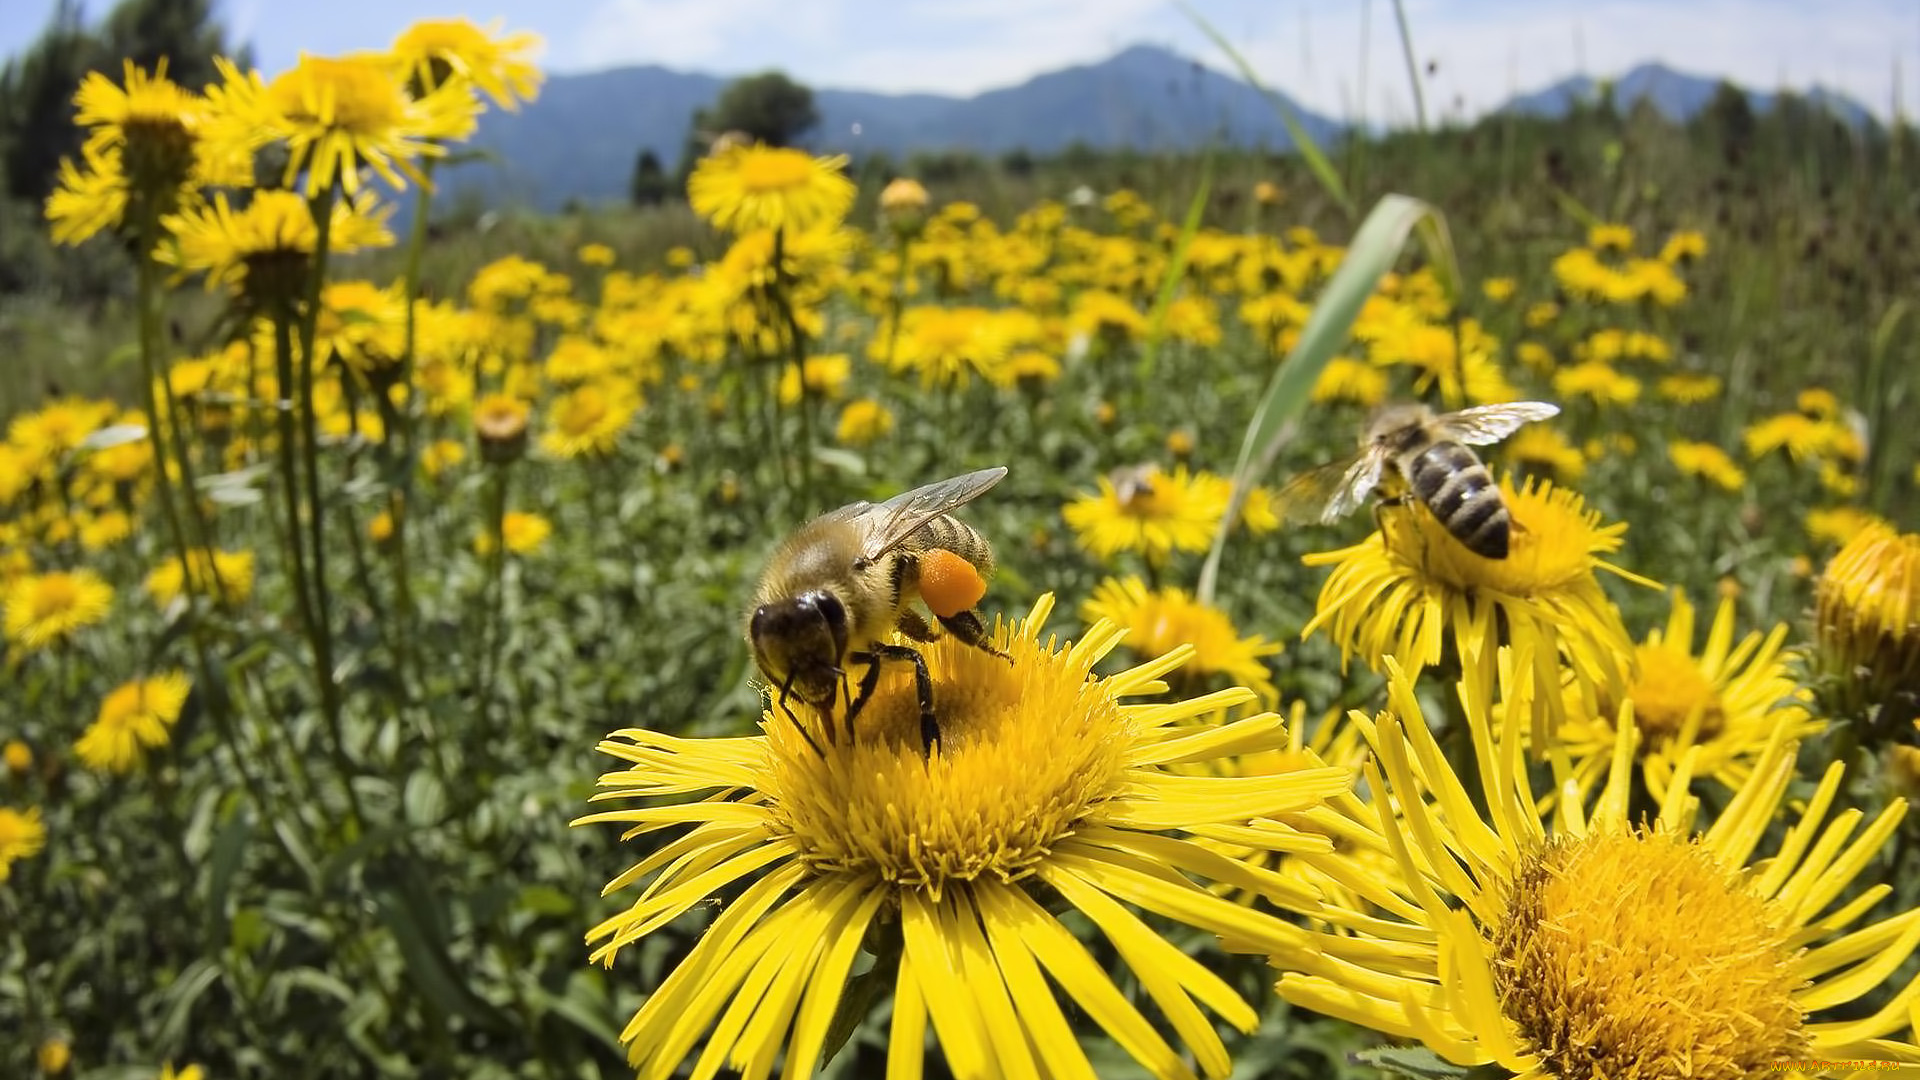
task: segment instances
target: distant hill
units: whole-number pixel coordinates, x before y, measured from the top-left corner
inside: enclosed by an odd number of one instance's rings
[[[1681,121],[1689,119],[1710,104],[1720,80],[1681,72],[1661,64],[1647,62],[1632,69],[1613,83],[1614,100],[1623,111],[1644,98],[1668,118]],[[1501,108],[1504,112],[1556,118],[1567,114],[1575,102],[1594,100],[1600,89],[1599,81],[1587,76],[1573,76],[1539,90],[1513,97]],[[1823,105],[1851,127],[1868,127],[1875,123],[1871,113],[1859,103],[1842,94],[1818,87],[1802,95],[1810,103]],[[1763,112],[1772,109],[1776,95],[1750,89],[1745,92],[1755,111]]]
[[[1257,88],[1159,47],[1135,46],[1101,62],[1043,74],[1017,86],[964,98],[927,94],[902,95],[815,88],[823,122],[810,141],[820,151],[861,155],[881,151],[898,156],[921,150],[967,150],[993,155],[1018,148],[1049,155],[1077,142],[1101,149],[1129,147],[1145,151],[1192,149],[1217,138],[1233,145],[1289,149],[1292,143],[1272,103]],[[554,209],[571,200],[596,202],[624,200],[634,162],[642,148],[652,149],[671,170],[686,142],[693,110],[714,103],[729,79],[649,65],[549,78],[539,99],[516,113],[488,113],[474,142],[497,160],[460,167],[449,178],[452,190],[477,190],[491,202],[507,201]],[[1341,132],[1342,125],[1287,100],[1316,141]]]
[[[962,150],[994,155],[1022,147],[1037,154],[1053,154],[1077,142],[1097,149],[1188,150],[1218,139],[1232,146],[1289,149],[1292,142],[1271,101],[1251,85],[1163,48],[1136,45],[1098,63],[1041,74],[1019,85],[966,97],[814,88],[823,121],[810,140],[815,150],[861,156],[881,151],[899,158],[916,151]],[[650,148],[671,171],[686,142],[693,111],[715,102],[730,78],[645,65],[549,78],[539,99],[517,113],[489,112],[474,142],[494,160],[457,167],[448,177],[451,190],[477,193],[490,204],[513,203],[552,211],[571,201],[592,203],[624,201],[637,154]],[[1719,81],[1648,62],[1614,81],[1615,99],[1623,109],[1644,98],[1672,119],[1685,120],[1707,106]],[[1510,99],[1502,110],[1554,118],[1599,92],[1596,79],[1579,75]],[[1803,96],[1854,126],[1871,126],[1874,118],[1859,102],[1818,88]],[[1324,144],[1346,128],[1282,95],[1309,133]],[[1756,111],[1771,109],[1775,94],[1748,90]]]

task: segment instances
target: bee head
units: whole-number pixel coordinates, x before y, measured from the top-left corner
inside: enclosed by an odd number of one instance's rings
[[[1363,447],[1384,444],[1397,447],[1411,437],[1415,437],[1432,414],[1427,406],[1418,403],[1404,404],[1387,405],[1375,413],[1364,432],[1362,440]]]
[[[845,604],[831,592],[817,589],[758,606],[749,620],[748,635],[759,667],[781,695],[789,694],[817,707],[831,706],[845,673],[840,665],[847,649],[850,626]]]

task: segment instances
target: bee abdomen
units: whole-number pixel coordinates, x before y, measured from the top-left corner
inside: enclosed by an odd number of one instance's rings
[[[910,546],[915,552],[936,549],[944,549],[960,556],[985,575],[993,571],[993,557],[990,545],[975,529],[954,517],[944,515],[929,520],[914,537]]]
[[[1486,558],[1504,559],[1509,551],[1511,517],[1491,475],[1470,448],[1455,442],[1437,442],[1419,453],[1407,466],[1407,479],[1414,492],[1449,532],[1470,550]]]

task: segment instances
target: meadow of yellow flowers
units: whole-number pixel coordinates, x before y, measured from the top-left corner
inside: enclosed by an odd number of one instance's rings
[[[138,317],[136,400],[53,397],[11,417],[0,450],[1,921],[0,1070],[11,1076],[942,1076],[1508,1076],[1538,1079],[1879,1075],[1920,1066],[1920,904],[1906,797],[1920,791],[1920,540],[1862,508],[1870,435],[1853,406],[1822,386],[1734,431],[1716,418],[1732,374],[1678,336],[1711,235],[1570,228],[1547,276],[1463,281],[1446,259],[1330,242],[1266,205],[1246,232],[1167,221],[1135,192],[1034,204],[1008,222],[898,178],[862,226],[844,160],[750,143],[717,147],[694,168],[687,193],[720,255],[583,245],[562,265],[512,255],[473,269],[459,294],[428,295],[420,271],[437,169],[488,108],[512,109],[539,91],[529,37],[453,21],[416,24],[387,53],[309,58],[270,78],[230,63],[203,94],[135,66],[76,88],[88,140],[44,209],[61,243],[107,235],[126,250]],[[912,670],[886,668],[856,725],[765,705],[743,632],[751,588],[776,541],[815,513],[997,464],[1009,478],[963,511],[1001,563],[984,602],[999,657],[945,637],[924,647],[942,739],[922,745]],[[1505,559],[1472,553],[1416,499],[1329,524],[1301,511],[1290,477],[1349,453],[1373,408],[1417,399],[1439,411],[1538,399],[1561,411],[1484,450],[1514,524]],[[205,348],[180,349],[167,315],[193,289],[217,295],[225,312]],[[398,278],[359,276],[387,248]],[[399,199],[414,200],[409,236],[390,225]]]

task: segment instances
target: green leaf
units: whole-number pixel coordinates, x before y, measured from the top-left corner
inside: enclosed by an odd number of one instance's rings
[[[1236,67],[1242,79],[1268,99],[1279,115],[1294,145],[1325,193],[1350,217],[1358,213],[1357,207],[1328,157],[1301,123],[1293,108],[1283,97],[1264,86],[1249,63],[1216,28],[1203,17],[1185,0],[1181,0],[1180,7],[1210,39],[1223,51]]]
[[[217,946],[226,942],[229,935],[227,904],[232,882],[253,833],[253,821],[247,806],[241,804],[236,806],[215,840],[209,869],[206,905],[206,932],[209,943]]]
[[[406,782],[403,795],[404,816],[410,827],[425,828],[438,824],[445,815],[447,800],[444,786],[431,771],[422,770],[411,773]]]
[[[1352,1056],[1358,1061],[1376,1067],[1390,1074],[1420,1080],[1451,1080],[1468,1077],[1469,1070],[1446,1061],[1426,1047],[1383,1047],[1357,1052]]]
[[[157,1034],[156,1042],[164,1049],[175,1050],[185,1045],[186,1034],[190,1029],[194,1008],[200,997],[220,979],[222,973],[220,965],[205,958],[191,962],[160,995],[166,1005]]]
[[[1201,574],[1197,595],[1211,603],[1225,542],[1250,492],[1293,433],[1294,424],[1326,364],[1345,346],[1355,320],[1380,281],[1400,257],[1408,235],[1417,229],[1447,298],[1457,296],[1460,276],[1443,218],[1430,204],[1408,196],[1391,194],[1382,198],[1363,222],[1340,265],[1321,294],[1294,347],[1277,368],[1246,432],[1235,471],[1232,496]]]
[[[506,1018],[497,1008],[477,994],[462,977],[462,969],[449,953],[445,934],[446,918],[441,896],[413,858],[399,857],[386,860],[383,867],[393,878],[374,886],[375,909],[399,950],[411,981],[427,1000],[444,1015],[460,1017],[482,1027],[498,1030],[508,1027]]]

